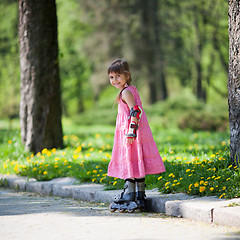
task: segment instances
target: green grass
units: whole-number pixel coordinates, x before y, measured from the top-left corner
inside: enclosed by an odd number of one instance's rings
[[[191,195],[208,196],[213,195],[222,198],[227,198],[240,197],[240,191],[239,187],[240,177],[240,170],[236,167],[232,166],[229,156],[229,134],[225,132],[211,132],[203,131],[195,132],[188,130],[184,131],[177,129],[161,129],[152,125],[153,134],[166,168],[166,172],[158,175],[148,175],[146,178],[147,189],[158,188],[160,192],[167,193],[172,193],[183,192]],[[68,119],[64,119],[64,132],[66,133],[64,137],[65,149],[45,149],[40,153],[33,155],[29,152],[25,151],[21,143],[20,134],[20,130],[0,130],[0,172],[4,174],[17,174],[21,176],[33,177],[40,181],[48,180],[59,177],[69,176],[77,178],[81,182],[91,182],[104,184],[107,189],[118,189],[123,187],[123,181],[118,179],[107,176],[107,170],[111,155],[114,133],[114,127],[108,125],[74,126],[73,122]]]

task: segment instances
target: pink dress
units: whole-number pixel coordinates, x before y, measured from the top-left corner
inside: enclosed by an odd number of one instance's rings
[[[153,138],[151,130],[149,126],[145,112],[143,110],[141,118],[139,122],[139,127],[137,131],[137,137],[131,145],[127,143],[125,134],[128,132],[130,121],[128,118],[130,114],[130,110],[127,104],[122,101],[120,96],[120,100],[118,104],[118,113],[116,122],[116,126],[114,140],[114,144],[112,152],[112,157],[108,167],[108,176],[115,177],[123,179],[132,178],[142,178],[149,174],[157,174],[165,171],[165,168],[162,159],[159,154],[156,144]],[[133,94],[136,104],[142,108],[142,104],[136,87],[132,86],[128,86],[127,89]]]

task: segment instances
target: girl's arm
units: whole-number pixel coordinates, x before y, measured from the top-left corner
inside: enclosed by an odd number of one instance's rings
[[[133,108],[137,105],[136,104],[135,100],[132,94],[129,90],[125,89],[122,93],[122,100],[128,105],[129,109]],[[131,116],[131,122],[136,122],[134,123],[138,124],[138,118],[136,117]],[[127,138],[127,142],[131,144],[132,144],[135,139],[136,138],[131,137],[133,138]]]

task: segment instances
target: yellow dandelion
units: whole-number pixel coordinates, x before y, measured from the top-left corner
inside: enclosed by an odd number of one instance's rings
[[[186,172],[186,173],[191,171],[191,169],[187,169]]]
[[[215,189],[212,187],[210,187],[210,191],[213,191]]]
[[[162,178],[162,176],[158,177],[158,180],[161,180]]]
[[[200,186],[199,191],[200,193],[205,191],[206,187],[204,186]]]
[[[80,146],[79,145],[75,151],[77,153],[81,152],[82,151],[82,147]]]
[[[218,198],[222,198],[225,197],[226,194],[224,193]]]
[[[166,186],[171,182],[166,182],[165,185]]]
[[[95,133],[95,138],[100,138],[101,136],[98,132],[96,135]]]
[[[42,154],[46,154],[48,152],[47,148],[45,148],[42,150]]]
[[[117,181],[114,181],[113,184],[114,187],[117,183]]]
[[[14,168],[14,171],[17,172],[18,170],[19,165],[17,163]]]
[[[195,184],[194,182],[194,187],[198,187],[199,185],[199,183],[197,181]]]
[[[46,171],[44,171],[43,174],[46,175],[49,173]]]

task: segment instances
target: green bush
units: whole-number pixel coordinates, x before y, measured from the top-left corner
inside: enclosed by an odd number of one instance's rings
[[[226,131],[228,128],[228,117],[224,112],[219,114],[220,113],[215,113],[211,111],[202,110],[196,111],[197,110],[192,110],[187,112],[179,119],[178,126],[180,129],[184,129],[188,128],[195,131],[201,130],[216,131]]]

